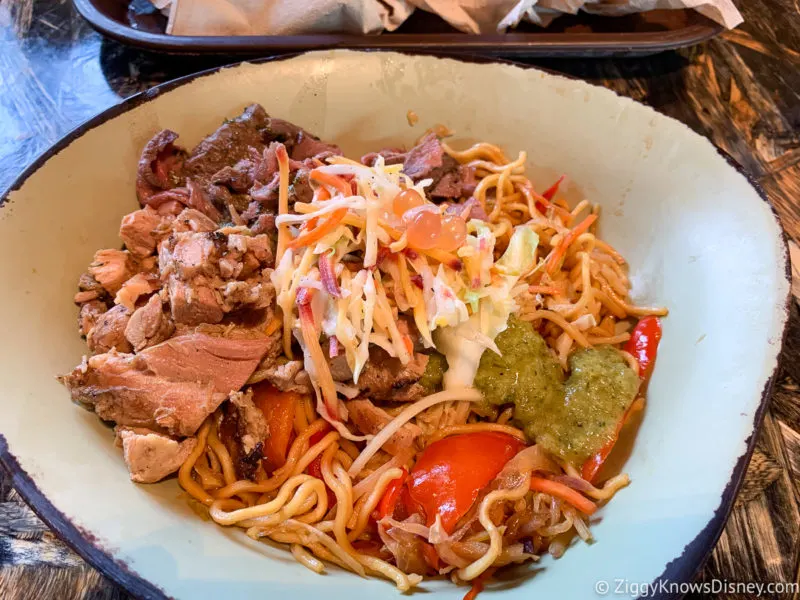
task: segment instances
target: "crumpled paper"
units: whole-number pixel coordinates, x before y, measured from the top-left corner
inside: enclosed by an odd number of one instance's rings
[[[175,35],[212,36],[250,35],[287,35],[331,33],[376,34],[384,31],[392,31],[401,25],[413,11],[413,7],[404,0],[150,0],[154,5],[169,15],[166,33]]]
[[[545,27],[562,14],[575,14],[579,11],[602,15],[613,16],[659,9],[674,9],[691,8],[730,29],[744,21],[731,0],[151,0],[154,6],[168,14],[167,34],[200,36],[223,35],[288,35],[334,33],[371,34],[396,30],[416,8],[437,14],[458,30],[471,34],[504,32],[526,20]]]
[[[525,19],[545,27],[561,14],[575,14],[579,11],[606,16],[617,16],[660,9],[693,9],[730,30],[743,23],[743,18],[731,0],[520,0],[497,25],[497,31],[501,32],[514,27]]]

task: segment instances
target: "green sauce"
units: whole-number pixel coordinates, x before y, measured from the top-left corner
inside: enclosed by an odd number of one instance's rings
[[[422,385],[426,390],[430,394],[441,390],[444,373],[447,369],[447,365],[446,358],[440,353],[435,351],[428,355],[429,359],[423,374],[418,383]]]
[[[559,364],[552,356],[545,341],[529,323],[512,316],[508,322],[508,327],[494,339],[503,356],[499,356],[491,350],[486,350],[482,355],[473,385],[484,394],[484,402],[475,409],[482,414],[489,414],[492,405],[498,406],[513,403],[515,407],[514,419],[522,423],[529,423],[537,412],[537,404],[544,403],[551,404],[560,402],[563,398],[563,373]]]
[[[475,408],[485,414],[494,406],[514,404],[514,420],[527,436],[550,452],[577,466],[602,448],[614,436],[618,422],[638,392],[639,379],[618,351],[611,347],[599,347],[577,351],[569,358],[570,375],[565,383],[563,371],[544,341],[531,325],[512,316],[506,330],[497,336],[496,343],[503,356],[487,350],[482,356],[474,384],[484,395],[484,404]]]

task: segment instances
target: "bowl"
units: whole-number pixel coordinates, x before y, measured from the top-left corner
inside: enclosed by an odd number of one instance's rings
[[[394,598],[392,584],[331,569],[325,577],[312,575],[283,548],[254,542],[238,530],[218,527],[195,516],[174,479],[155,485],[132,485],[110,429],[90,413],[74,405],[54,375],[70,371],[86,350],[76,331],[76,310],[71,301],[77,280],[98,248],[118,246],[119,218],[137,207],[134,186],[139,151],[156,130],[169,127],[190,147],[250,102],[260,102],[270,114],[288,119],[340,145],[350,157],[389,145],[411,144],[426,128],[441,123],[455,131],[454,146],[482,139],[499,144],[512,154],[525,149],[534,181],[546,184],[559,172],[570,175],[572,192],[602,204],[601,234],[629,259],[635,301],[669,306],[658,363],[649,390],[647,410],[626,469],[633,481],[594,519],[592,544],[577,543],[559,560],[550,559],[505,573],[490,589],[505,599],[540,597],[588,598],[622,586],[655,584],[657,596],[680,596],[680,583],[690,580],[721,532],[751,452],[775,372],[787,317],[789,282],[786,246],[776,216],[758,188],[710,143],[680,123],[610,91],[536,69],[396,53],[326,51],[205,72],[154,88],[102,113],[62,139],[20,176],[0,208],[0,312],[5,315],[0,360],[4,392],[0,398],[0,452],[14,484],[35,511],[87,560],[139,597],[251,597],[268,593],[275,597]],[[428,581],[421,588],[458,599],[465,592],[446,581]],[[420,122],[410,127],[407,111],[416,111]]]

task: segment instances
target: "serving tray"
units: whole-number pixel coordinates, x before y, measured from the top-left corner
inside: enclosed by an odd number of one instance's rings
[[[318,49],[347,48],[480,54],[505,57],[568,56],[596,57],[609,56],[641,56],[697,44],[722,32],[721,26],[691,10],[661,10],[621,17],[604,17],[585,14],[563,16],[546,29],[525,22],[508,34],[467,35],[456,30],[438,16],[418,10],[396,31],[379,35],[327,34],[287,36],[175,36],[165,35],[166,18],[152,7],[147,0],[73,0],[78,11],[99,32],[123,43],[154,51],[181,54],[221,54],[254,55],[289,53]]]

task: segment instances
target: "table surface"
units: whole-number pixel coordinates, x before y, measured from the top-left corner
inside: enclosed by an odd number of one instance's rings
[[[795,275],[800,263],[800,96],[800,0],[738,0],[746,24],[698,47],[642,59],[539,59],[535,64],[585,79],[631,97],[687,124],[736,158],[764,188],[777,209],[789,237]],[[34,158],[73,127],[126,97],[160,82],[231,61],[225,58],[169,57],[141,52],[102,38],[85,24],[66,0],[0,0],[0,190],[4,190]],[[793,301],[789,335],[783,352],[783,366],[747,474],[729,521],[698,580],[724,579],[740,582],[800,582],[800,385],[800,320],[797,303]],[[127,593],[85,563],[39,521],[0,474],[0,598],[11,600],[19,598],[127,598]],[[800,279],[794,277],[794,299],[800,298]]]

